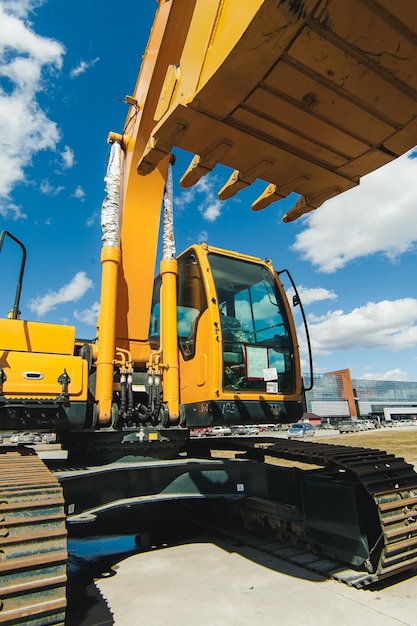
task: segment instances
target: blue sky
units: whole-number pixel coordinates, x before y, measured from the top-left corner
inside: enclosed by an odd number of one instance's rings
[[[124,96],[132,93],[157,5],[156,0],[122,0],[118,2],[85,0],[36,2],[29,0],[0,0],[0,230],[6,229],[25,243],[28,255],[21,301],[22,318],[76,325],[78,337],[94,338],[100,290],[101,205],[104,195],[104,178],[109,147],[106,142],[108,131],[121,132],[127,112]],[[353,378],[417,381],[417,254],[417,160],[407,155],[361,180],[361,186],[325,203],[320,209],[289,225],[280,221],[294,200],[284,200],[254,214],[249,206],[264,189],[264,183],[256,184],[223,204],[217,200],[217,193],[232,173],[221,166],[190,190],[181,190],[178,181],[193,156],[178,151],[174,175],[176,242],[177,252],[198,241],[273,260],[276,269],[289,268],[300,290],[309,322],[317,374],[349,367]],[[1,282],[0,315],[5,318],[13,303],[17,271],[17,249],[6,242],[1,259]]]

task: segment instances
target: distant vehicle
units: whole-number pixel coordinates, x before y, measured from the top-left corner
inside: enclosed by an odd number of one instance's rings
[[[299,423],[292,424],[288,430],[287,435],[289,439],[294,438],[299,438],[311,436],[314,436],[315,432],[315,427],[307,422],[297,422]]]
[[[287,431],[289,427],[289,424],[283,423],[281,424],[276,424],[274,428],[275,431]]]
[[[241,427],[239,431],[239,434],[246,435],[255,435],[259,434],[260,430],[258,427],[254,426],[248,426],[250,425],[242,427]]]
[[[227,436],[232,434],[232,429],[226,426],[213,426],[215,427],[208,428],[206,434],[209,436]]]
[[[248,425],[233,425],[231,426],[232,434],[235,435],[256,435],[260,432],[265,432],[265,428],[256,426]]]
[[[11,436],[10,439],[10,443],[27,444],[33,444],[36,442],[35,439],[35,434],[30,432],[19,432],[21,433],[16,433]]]
[[[3,442],[3,436],[4,435],[0,434],[0,444],[4,443]]]
[[[260,433],[261,432],[270,432],[280,430],[280,428],[281,424],[267,424],[265,425],[260,425],[258,428]]]
[[[50,444],[51,443],[56,443],[56,433],[44,433],[42,436],[42,443]]]
[[[357,422],[360,426],[362,430],[372,430],[376,428],[375,423],[371,420],[361,420]]]
[[[361,430],[360,426],[356,421],[352,420],[343,420],[338,424],[338,429],[340,433],[356,432],[360,430]]]
[[[193,437],[202,437],[206,435],[210,429],[211,428],[192,428],[190,431],[190,435]]]

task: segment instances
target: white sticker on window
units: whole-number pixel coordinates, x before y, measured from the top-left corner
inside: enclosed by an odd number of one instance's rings
[[[264,369],[263,373],[263,377],[265,381],[275,381],[278,379],[277,370],[275,367],[271,367],[273,368],[268,368]]]
[[[266,385],[266,392],[272,394],[277,394],[278,392],[278,382],[267,382]]]

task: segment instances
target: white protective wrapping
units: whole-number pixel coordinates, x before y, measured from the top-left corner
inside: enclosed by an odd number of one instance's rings
[[[120,243],[119,211],[120,199],[120,171],[121,147],[118,142],[112,142],[107,172],[104,179],[106,184],[105,189],[107,195],[102,204],[101,219],[103,247],[109,246],[114,247],[119,247]]]
[[[162,255],[163,259],[169,259],[174,258],[176,253],[175,246],[173,215],[173,187],[172,168],[170,163],[168,170],[164,196],[164,204],[163,235],[162,233],[163,246]]]

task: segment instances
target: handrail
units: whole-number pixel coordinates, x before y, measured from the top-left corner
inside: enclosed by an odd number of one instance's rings
[[[1,252],[4,240],[7,236],[20,246],[22,253],[22,258],[19,275],[18,282],[16,287],[16,291],[14,304],[13,308],[11,312],[11,319],[18,319],[20,315],[19,305],[20,301],[21,291],[26,260],[26,249],[23,243],[19,240],[7,230],[3,230],[0,234],[0,254]]]

